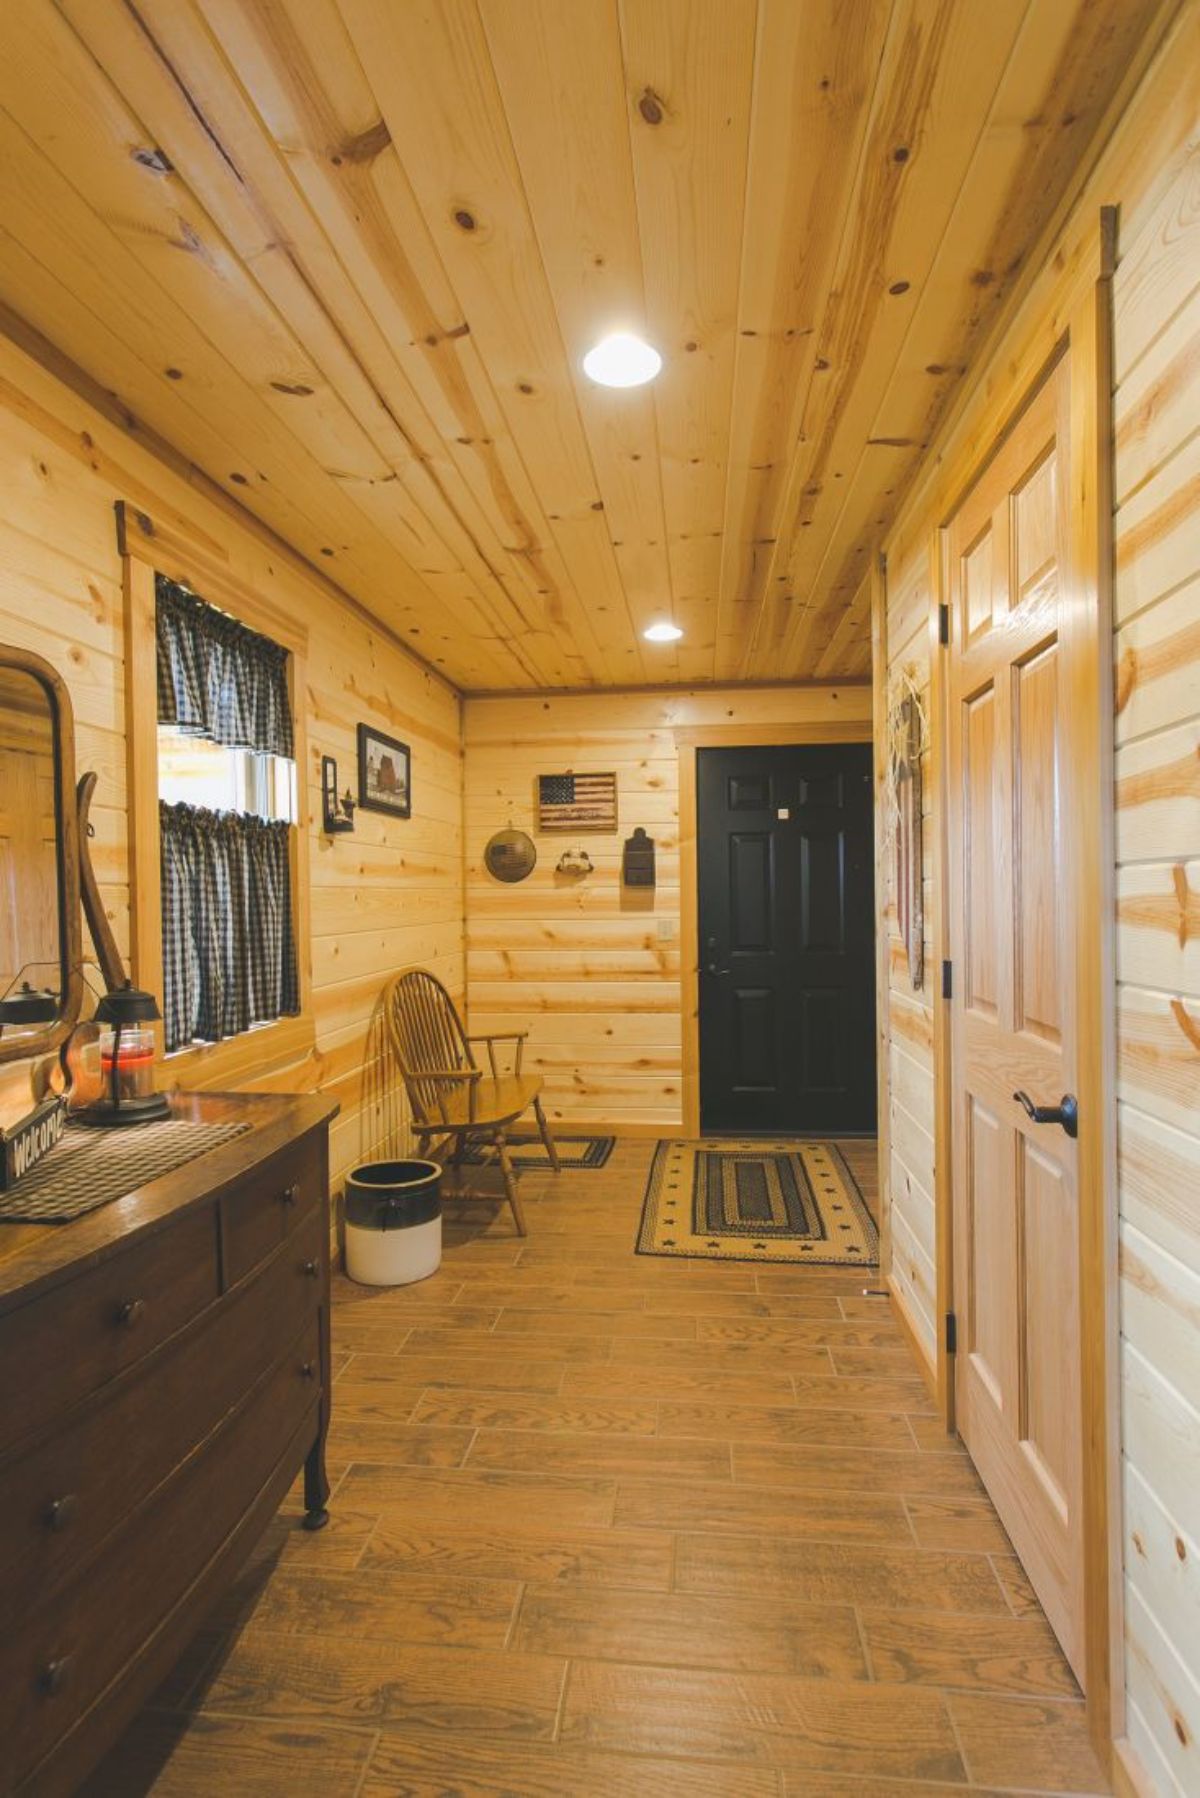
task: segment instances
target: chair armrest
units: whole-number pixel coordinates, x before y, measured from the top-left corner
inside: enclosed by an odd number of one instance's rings
[[[448,1124],[444,1099],[440,1087],[450,1083],[466,1084],[468,1088],[468,1121],[473,1121],[476,1115],[478,1084],[482,1077],[482,1071],[476,1068],[426,1068],[412,1078],[410,1090],[414,1087],[418,1089],[427,1082],[440,1083],[437,1095],[443,1125]],[[422,1110],[427,1110],[422,1099],[420,1105]]]
[[[486,1043],[492,1078],[497,1079],[501,1078],[496,1061],[494,1045],[498,1042],[511,1041],[517,1045],[514,1063],[514,1075],[519,1076],[521,1072],[523,1056],[524,1044],[529,1034],[527,1029],[472,1035],[467,1036],[467,1044]]]

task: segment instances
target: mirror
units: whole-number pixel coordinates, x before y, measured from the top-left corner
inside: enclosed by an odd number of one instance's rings
[[[67,689],[50,665],[31,653],[0,646],[0,1062],[47,1053],[66,1037],[78,1016],[82,982],[72,714]]]

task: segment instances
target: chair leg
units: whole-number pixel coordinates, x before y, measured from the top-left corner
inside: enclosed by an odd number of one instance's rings
[[[518,1192],[517,1176],[512,1164],[504,1132],[500,1131],[493,1140],[502,1174],[507,1200],[512,1211],[517,1234],[523,1238],[528,1234]]]
[[[535,1098],[534,1103],[535,1114],[542,1142],[546,1150],[553,1170],[556,1174],[560,1172],[560,1162],[556,1144],[544,1113],[540,1098]]]

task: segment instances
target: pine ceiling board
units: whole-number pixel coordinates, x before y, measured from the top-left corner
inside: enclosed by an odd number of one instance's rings
[[[153,20],[158,65],[187,72],[189,113],[196,106],[205,120],[199,147],[209,144],[208,186],[223,196],[220,179],[254,195],[280,258],[255,257],[251,269],[276,292],[300,331],[313,331],[319,343],[318,359],[365,419],[383,431],[390,470],[385,487],[360,493],[363,509],[387,515],[401,506],[418,550],[405,543],[404,554],[420,568],[458,573],[453,596],[468,588],[479,608],[487,636],[523,640],[519,665],[526,677],[557,679],[579,675],[575,662],[550,641],[527,565],[508,557],[446,457],[444,438],[427,420],[406,378],[279,157],[279,153],[191,9],[172,6]],[[111,34],[106,32],[98,54],[112,57]],[[138,71],[136,91],[144,94],[148,85],[145,69]],[[409,627],[414,638],[436,625],[433,621]],[[189,156],[184,172],[202,165]],[[345,140],[335,134],[330,154]]]
[[[756,635],[771,647],[762,658],[774,662],[777,627],[770,575],[787,570],[794,533],[827,541],[840,507],[842,483],[852,475],[883,385],[899,351],[920,290],[954,206],[954,197],[990,112],[997,81],[1018,34],[1028,0],[1001,0],[984,8],[970,0],[902,0],[893,13],[867,134],[861,185],[838,258],[833,288],[816,344],[820,378],[811,389],[802,425],[804,438],[795,460]],[[805,651],[818,611],[804,610],[783,636],[784,671],[809,672]],[[759,664],[752,647],[741,673],[753,673]],[[801,588],[798,599],[813,597]]]
[[[200,408],[215,387],[208,368],[214,357],[191,321],[131,269],[118,243],[6,114],[0,110],[0,165],[8,230],[0,235],[0,292],[22,316],[32,311],[42,328],[81,368],[89,369],[127,404],[241,500],[245,489],[229,485],[227,469],[245,469],[255,512],[319,567],[327,564],[322,549],[338,546],[332,565],[347,588],[379,594],[375,613],[397,632],[444,609],[431,591],[442,577],[431,576],[427,584],[399,567],[395,550],[334,484],[315,482],[299,451],[246,389],[231,389],[222,370],[220,417],[237,441],[227,441]],[[521,677],[521,665],[474,642],[478,612],[463,616],[472,639],[470,662],[480,678]],[[188,370],[187,381],[173,383],[163,371],[170,365]],[[250,440],[264,453],[248,462],[245,451]],[[97,267],[106,271],[102,283],[93,278]],[[153,353],[153,367],[138,352]]]
[[[671,580],[666,540],[653,393],[650,389],[613,390],[594,385],[581,371],[582,353],[616,327],[645,333],[645,303],[620,38],[615,9],[607,0],[577,0],[569,8],[559,0],[480,0],[479,7],[515,154],[553,300],[633,627],[637,631],[671,611]],[[679,676],[677,653],[671,646],[643,654],[643,663],[671,679]]]
[[[6,109],[112,231],[150,279],[172,295],[236,369],[250,371],[265,403],[278,414],[288,432],[297,430],[296,408],[269,384],[274,379],[311,385],[313,405],[305,411],[305,443],[328,474],[369,480],[386,478],[389,466],[371,438],[351,416],[342,398],[324,382],[206,213],[173,170],[148,170],[131,153],[146,140],[139,120],[103,76],[61,15],[52,7],[33,5],[16,9],[7,20],[3,98]],[[46,132],[47,119],[70,120],[70,128]]]
[[[760,0],[724,521],[717,639],[719,667],[737,670],[753,620],[760,565],[770,560],[788,471],[816,361],[816,333],[826,304],[844,220],[848,212],[892,0],[829,0],[801,7],[792,0]],[[777,571],[777,586],[789,577]]]
[[[953,212],[847,489],[838,521],[818,561],[806,565],[807,533],[793,546],[792,577],[809,590],[825,592],[832,580],[852,578],[847,569],[857,549],[861,566],[891,520],[930,440],[1024,261],[1075,176],[1083,151],[1097,130],[1117,82],[1134,58],[1158,6],[1117,0],[1068,8],[1059,0],[1033,0],[997,91],[992,112],[961,186]],[[888,472],[881,494],[881,466]]]
[[[730,407],[732,398],[757,0],[619,0],[649,336],[664,353],[664,369],[654,386],[665,510],[677,617],[686,630],[680,665],[692,677],[713,678]]]
[[[166,366],[182,369],[191,400],[235,440],[235,451],[208,471],[274,521],[283,497],[299,502],[304,523],[283,526],[311,557],[337,561],[350,583],[394,585],[412,532],[386,465],[361,433],[357,444],[323,443],[324,459],[346,448],[343,463],[359,455],[359,467],[327,481],[283,416],[290,401],[270,389],[271,371],[314,387],[314,401],[330,391],[262,306],[244,302],[256,289],[177,175],[144,169],[129,153],[145,136],[59,15],[32,8],[22,15],[24,34],[12,35],[2,97],[32,129],[47,116],[72,118],[72,131],[41,135],[36,154],[28,137],[23,179],[29,192],[47,195],[23,238],[34,247],[49,241],[48,265],[67,275],[100,316],[111,316],[114,287],[125,287],[115,326],[137,352],[152,344]],[[271,327],[249,346],[261,359],[252,388],[221,351],[242,349],[241,326],[266,317]],[[147,414],[163,433],[178,440],[177,385],[163,385],[157,409]],[[72,355],[98,378],[111,380],[111,368],[97,360],[93,347],[73,345]],[[330,410],[306,414],[311,421],[356,427],[335,396]],[[484,652],[476,662],[522,672],[519,659]],[[464,612],[456,595],[465,582],[456,574],[455,602],[469,632],[478,629],[479,611]],[[363,553],[375,555],[374,574],[354,573]],[[364,516],[372,515],[381,533],[377,553]],[[69,235],[57,228],[69,213],[78,221]],[[10,296],[18,311],[29,301],[19,292]],[[78,253],[84,236],[94,245],[87,257]]]
[[[612,621],[625,620],[618,640],[603,642],[606,678],[644,679],[640,642],[634,634],[568,363],[482,25],[473,0],[446,0],[434,10],[391,6],[384,0],[338,0],[360,59],[369,73],[385,120],[495,387],[502,410],[584,604],[577,626],[581,644]]]
[[[204,0],[211,27],[266,124],[266,141],[244,145],[250,167],[255,173],[278,148],[305,199],[302,253],[312,239],[333,242],[337,283],[326,277],[321,298],[341,312],[347,292],[355,303],[343,326],[394,414],[416,464],[406,477],[424,511],[479,582],[500,587],[502,627],[534,653],[542,680],[586,683],[592,676],[561,613],[561,593],[569,578],[551,537],[428,231],[380,120],[379,108],[331,0],[307,0],[294,10],[253,0]],[[337,99],[326,88],[327,72],[337,75]]]
[[[169,367],[174,354],[199,371],[185,394],[165,376],[164,367],[139,364],[139,390],[123,396],[156,425],[165,411],[174,418],[176,439],[190,455],[189,439],[199,430],[203,447],[196,461],[216,466],[218,479],[228,486],[227,468],[250,468],[243,443],[236,448],[192,408],[203,399],[211,353],[190,320],[141,278],[109,231],[50,165],[7,113],[0,109],[0,167],[5,195],[5,298],[18,312],[30,307],[31,295],[24,284],[43,276],[37,316],[75,360],[112,384],[114,343],[132,366],[137,361],[137,346]],[[280,445],[271,444],[271,467],[280,466],[288,478],[263,484],[264,503],[295,532],[304,516],[292,500],[305,475],[298,450],[280,434]],[[347,515],[336,493],[316,490],[309,539],[324,543],[345,527]],[[246,394],[244,407],[233,406],[231,422],[261,440],[270,430],[255,396]],[[70,304],[47,317],[52,284],[62,285]],[[358,559],[374,545],[358,541],[348,563],[362,573]],[[102,284],[91,278],[92,269],[105,268]],[[106,358],[103,370],[93,367],[101,354]]]

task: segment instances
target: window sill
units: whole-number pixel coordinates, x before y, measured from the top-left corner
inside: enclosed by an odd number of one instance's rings
[[[312,1016],[302,1015],[248,1031],[215,1044],[195,1046],[163,1058],[160,1065],[165,1084],[189,1090],[237,1090],[301,1061],[315,1049],[315,1025]]]

